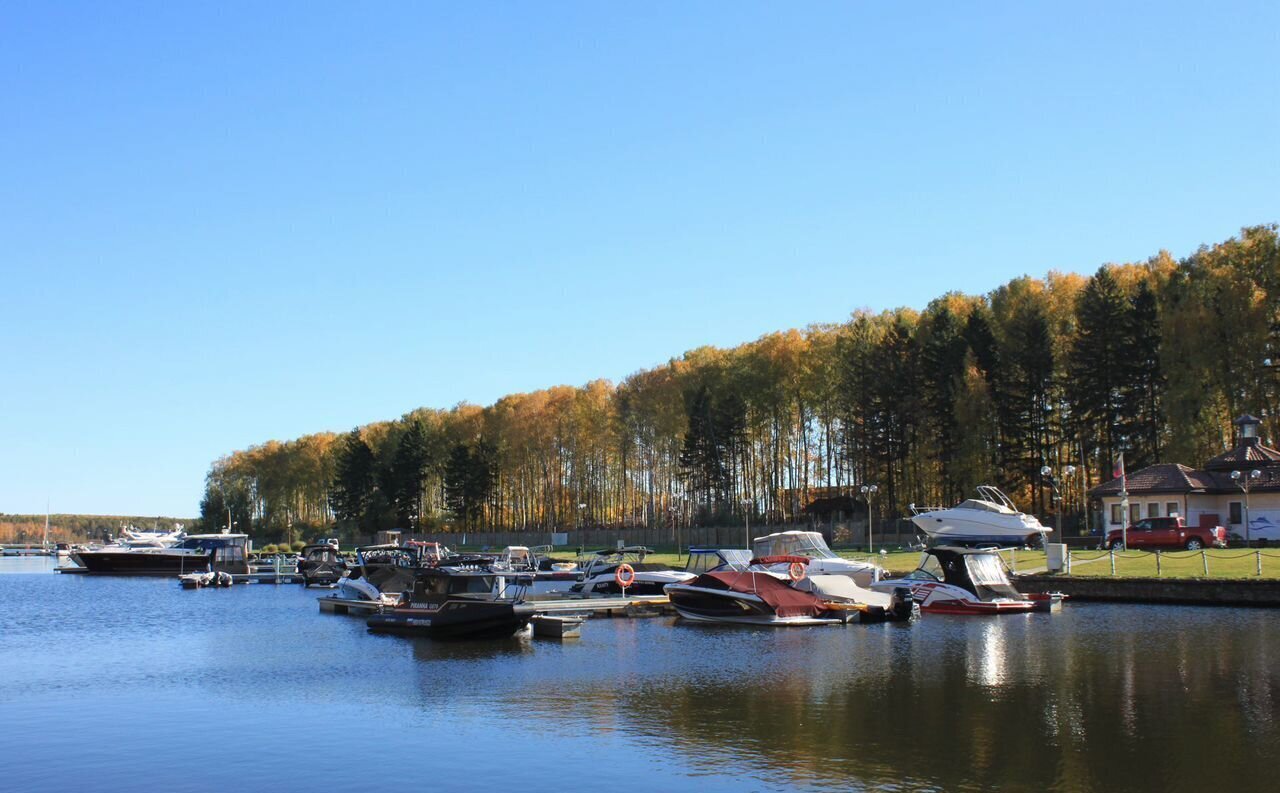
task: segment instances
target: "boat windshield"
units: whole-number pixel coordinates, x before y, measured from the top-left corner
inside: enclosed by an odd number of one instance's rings
[[[737,549],[690,549],[690,556],[686,566],[685,571],[690,573],[699,574],[713,570],[729,570],[740,571],[745,570],[749,567],[751,555],[748,551]]]
[[[973,583],[980,586],[1012,586],[1005,572],[1001,559],[995,554],[974,554],[966,556],[966,564]]]
[[[802,532],[794,531],[775,534],[755,539],[753,543],[754,555],[758,558],[773,556],[802,556],[812,558],[838,558],[826,544],[821,534],[814,532]]]
[[[937,557],[931,554],[924,553],[918,568],[909,575],[907,578],[943,581],[945,575],[943,568]]]
[[[1001,505],[986,501],[975,499],[968,499],[959,504],[957,508],[964,509],[978,510],[995,513],[1009,514],[1013,511]]]

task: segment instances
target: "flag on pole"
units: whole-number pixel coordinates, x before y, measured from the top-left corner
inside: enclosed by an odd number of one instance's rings
[[[1124,461],[1124,455],[1122,451],[1114,462],[1113,469],[1113,478],[1117,478],[1122,480],[1122,492],[1127,490],[1127,480]]]

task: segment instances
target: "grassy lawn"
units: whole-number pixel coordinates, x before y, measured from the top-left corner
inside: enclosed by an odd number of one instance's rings
[[[1280,549],[1212,549],[1204,552],[1203,559],[1200,551],[1161,551],[1158,572],[1155,553],[1135,551],[1117,552],[1115,560],[1115,576],[1120,577],[1208,578],[1215,579],[1258,579],[1258,556],[1261,555],[1262,571],[1261,579],[1280,579]],[[1074,551],[1072,555],[1072,575],[1079,577],[1111,577],[1111,566],[1108,554],[1102,551]],[[1208,568],[1207,577],[1205,573],[1206,560]]]

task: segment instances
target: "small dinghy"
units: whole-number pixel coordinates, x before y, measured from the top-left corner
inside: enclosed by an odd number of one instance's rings
[[[586,618],[582,616],[561,616],[540,614],[532,617],[533,635],[537,637],[561,639],[580,637],[582,626]]]
[[[235,582],[232,575],[224,571],[209,571],[204,573],[191,573],[179,577],[180,586],[185,589],[194,589],[210,587],[229,587]]]

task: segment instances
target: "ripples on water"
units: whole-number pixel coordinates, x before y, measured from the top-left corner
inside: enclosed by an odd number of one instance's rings
[[[79,789],[117,791],[151,788],[178,791],[477,789],[561,790],[589,785],[649,790],[871,789],[876,790],[1269,790],[1280,730],[1276,715],[1280,629],[1272,611],[1068,604],[1060,614],[993,618],[927,617],[912,625],[767,629],[706,627],[659,619],[592,619],[577,642],[509,641],[455,644],[367,634],[360,618],[318,614],[315,591],[255,584],[226,590],[181,591],[173,580],[25,574],[0,575],[0,733],[5,791]],[[37,569],[48,562],[3,560],[4,569]]]

